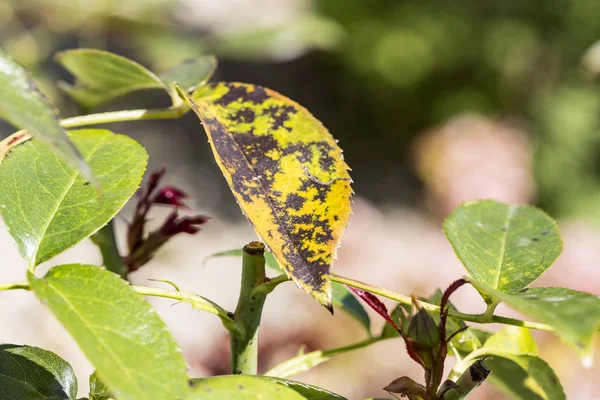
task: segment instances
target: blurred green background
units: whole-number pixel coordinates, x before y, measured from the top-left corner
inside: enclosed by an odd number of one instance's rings
[[[353,171],[357,193],[377,202],[419,205],[422,185],[414,172],[410,144],[421,131],[467,112],[515,123],[531,138],[535,153],[536,202],[557,217],[579,215],[600,217],[599,146],[600,91],[593,77],[600,64],[590,49],[600,36],[600,2],[593,0],[524,1],[518,0],[320,0],[244,1],[218,0],[5,0],[0,3],[0,43],[19,62],[34,71],[46,91],[68,115],[78,111],[60,95],[53,81],[70,78],[50,61],[55,50],[77,47],[103,48],[125,55],[158,70],[199,54],[214,53],[222,60],[217,79],[246,81],[271,87],[306,105],[340,140]]]

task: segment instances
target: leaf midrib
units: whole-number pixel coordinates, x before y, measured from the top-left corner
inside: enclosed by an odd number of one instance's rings
[[[500,257],[499,256],[498,264],[496,269],[497,271],[494,285],[492,287],[497,290],[499,281],[506,252],[506,247],[508,235],[509,234],[511,221],[518,207],[514,205],[510,205],[504,222],[503,228],[507,228],[503,232]]]

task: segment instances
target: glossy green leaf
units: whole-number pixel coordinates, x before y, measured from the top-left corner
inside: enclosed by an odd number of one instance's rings
[[[488,286],[476,281],[472,281],[473,286],[491,298],[505,302],[508,306],[537,321],[552,326],[558,336],[578,353],[585,365],[591,365],[594,339],[597,334],[596,330],[600,327],[600,298],[595,295],[564,288],[531,288],[522,293],[511,295],[493,289]]]
[[[556,223],[544,212],[532,206],[511,205],[489,200],[465,202],[448,216],[443,225],[443,231],[460,259],[472,277],[495,289],[508,293],[520,290],[535,280],[546,271],[562,251],[562,241]]]
[[[41,301],[49,307],[59,321],[66,327],[87,357],[96,368],[97,373],[119,400],[182,399],[188,391],[186,364],[179,348],[164,323],[152,308],[123,280],[116,275],[97,266],[76,264],[53,267],[44,278],[38,279],[29,272],[28,277],[32,288]]]
[[[227,375],[192,380],[194,385],[191,394],[184,400],[222,400],[226,399],[245,400],[303,400],[307,399],[294,390],[283,385],[257,376],[241,375]]]
[[[172,98],[181,101],[183,100],[177,93],[174,85],[176,84],[183,90],[188,93],[206,84],[217,68],[218,63],[216,57],[211,55],[202,57],[190,59],[172,67],[159,74],[159,78],[170,88]]]
[[[108,388],[95,372],[89,377],[89,400],[107,400],[111,399],[112,395]]]
[[[345,286],[336,282],[331,282],[332,292],[332,302],[333,306],[348,314],[360,323],[365,329],[369,335],[371,335],[370,326],[370,317],[362,305],[351,293]],[[216,253],[209,256],[205,262],[213,258],[228,257],[243,257],[243,249],[234,249]],[[283,274],[285,272],[279,265],[272,253],[265,251],[265,265],[277,272]]]
[[[69,132],[70,138],[80,150],[102,187],[102,192],[98,193],[87,181],[36,140],[30,141],[16,147],[9,156],[0,166],[0,212],[10,233],[17,243],[21,255],[35,265],[47,260],[88,237],[107,223],[123,206],[135,192],[141,180],[147,161],[147,153],[140,144],[124,135],[118,135],[106,130],[87,129]]]
[[[53,152],[64,159],[74,168],[78,170],[89,180],[94,180],[92,172],[79,152],[69,139],[66,133],[60,125],[58,113],[54,107],[39,90],[26,70],[12,60],[0,50],[0,118],[4,119],[16,126],[27,130],[29,134],[46,144]]]
[[[86,109],[93,108],[115,98],[137,90],[157,88],[170,92],[169,88],[155,74],[136,62],[121,56],[105,51],[93,49],[76,49],[59,52],[54,58],[67,69],[76,79],[75,86],[63,83],[61,87],[77,102]]]
[[[490,375],[492,383],[503,389],[508,388],[513,395],[519,394],[527,397],[514,397],[520,399],[566,400],[561,384],[553,370],[542,360],[538,357],[537,346],[529,330],[517,327],[509,326],[490,336],[482,347],[469,354],[466,358],[455,366],[453,372],[455,376],[463,372],[477,359],[485,359],[485,365],[494,373]]]
[[[0,393],[3,399],[19,400],[42,399],[51,399],[55,400],[64,399],[75,400],[77,393],[77,381],[73,370],[67,362],[52,352],[35,347],[9,344],[1,344],[0,349]]]

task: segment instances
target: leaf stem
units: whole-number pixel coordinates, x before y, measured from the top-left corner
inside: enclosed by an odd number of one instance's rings
[[[103,258],[103,263],[106,269],[119,275],[124,279],[127,280],[128,269],[119,252],[115,237],[114,228],[114,220],[112,220],[89,238],[99,247]]]
[[[263,293],[268,294],[272,292],[279,284],[290,281],[292,280],[285,274],[282,274],[270,279],[266,278],[265,282],[259,285],[254,289],[254,293]]]
[[[14,282],[16,283],[1,284],[0,287],[0,291],[13,290],[21,289],[26,290],[31,290],[29,283],[25,282]]]
[[[286,378],[308,370],[324,362],[328,361],[331,356],[342,354],[355,350],[367,347],[375,343],[385,340],[394,338],[390,337],[379,336],[370,338],[345,346],[333,348],[325,350],[318,350],[304,354],[299,354],[279,364],[268,371],[263,375],[282,378]]]
[[[523,327],[531,329],[550,331],[555,331],[552,327],[545,324],[493,315],[488,315],[489,308],[484,314],[470,314],[458,312],[450,310],[448,315],[453,318],[469,322],[482,324],[493,323],[499,323]],[[352,279],[340,276],[335,274],[331,274],[331,280],[340,283],[367,291],[399,302],[400,303],[410,305],[412,299],[408,296]],[[440,307],[426,302],[420,302],[421,306],[429,311],[440,313]]]
[[[181,106],[161,109],[147,109],[127,110],[101,113],[84,115],[70,118],[62,119],[59,124],[65,128],[71,128],[92,125],[121,122],[145,120],[166,119],[175,119],[181,117],[190,110],[186,104]]]
[[[241,287],[237,305],[233,318],[240,329],[235,332],[230,332],[231,362],[232,373],[256,375],[258,363],[258,336],[263,307],[268,293],[266,290],[255,290],[260,286],[264,284],[266,276],[265,271],[264,244],[257,242],[252,242],[243,247],[242,274]]]
[[[178,291],[171,291],[158,288],[139,286],[131,286],[138,293],[145,296],[159,297],[168,298],[191,304],[193,308],[201,311],[205,311],[216,315],[220,318],[224,327],[230,332],[239,332],[239,327],[231,317],[231,314],[226,310],[214,302],[199,295]]]

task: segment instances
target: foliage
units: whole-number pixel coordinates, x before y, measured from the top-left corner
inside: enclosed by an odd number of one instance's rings
[[[48,113],[50,107],[33,86],[23,86],[24,70],[2,54],[4,81],[16,80],[0,93],[0,115],[33,133],[17,132],[0,144],[3,158],[0,168],[0,212],[23,257],[30,262],[25,282],[2,285],[1,290],[20,289],[31,290],[69,332],[97,371],[90,378],[90,399],[306,399],[344,399],[324,389],[285,379],[327,361],[330,357],[401,336],[410,357],[424,369],[424,385],[406,376],[396,379],[384,389],[412,400],[449,400],[465,398],[488,378],[516,399],[565,399],[562,386],[551,368],[539,356],[529,329],[553,330],[589,364],[593,340],[600,325],[600,298],[565,288],[528,288],[555,260],[563,248],[556,222],[535,207],[505,204],[490,200],[471,201],[458,207],[443,224],[443,230],[469,275],[426,298],[411,297],[331,273],[330,268],[350,214],[350,180],[340,147],[321,123],[299,104],[269,89],[244,83],[206,83],[217,64],[212,56],[194,60],[157,74],[122,57],[105,52],[81,49],[62,53],[58,58],[76,77],[76,84],[64,88],[87,108],[132,91],[159,87],[171,95],[172,107],[161,110],[128,110],[86,115],[60,121]],[[166,241],[182,233],[195,234],[208,219],[204,216],[185,217],[187,194],[174,186],[158,187],[165,170],[154,172],[140,195],[127,233],[128,255],[120,255],[111,221],[139,187],[148,157],[144,149],[134,140],[99,128],[63,132],[60,124],[75,127],[120,121],[178,117],[191,109],[201,118],[216,160],[236,199],[264,243],[252,242],[242,249],[219,253],[215,256],[242,256],[242,280],[237,308],[234,313],[199,295],[180,291],[175,282],[171,291],[129,284],[126,273],[144,266]],[[258,337],[263,305],[277,285],[292,280],[332,312],[335,306],[357,320],[368,332],[365,340],[342,347],[298,354],[262,375],[257,375]],[[233,375],[190,379],[181,351],[163,322],[142,296],[164,297],[190,303],[194,308],[215,314],[230,334]],[[74,399],[78,388],[71,366],[52,352],[34,347],[6,344],[0,346],[0,383],[9,397]],[[101,249],[104,267],[78,264],[55,265],[41,278],[34,268],[90,236]],[[488,306],[484,314],[464,314],[449,302],[452,294],[466,283],[476,288]],[[173,209],[159,230],[145,234],[148,209],[156,204]],[[494,315],[500,301],[538,322],[524,321]],[[373,336],[370,318],[356,296],[390,324]],[[504,323],[506,327],[494,334],[465,323]],[[444,382],[446,358],[453,353],[458,360]],[[378,295],[399,301],[390,314]],[[265,264],[281,274],[267,278]],[[68,155],[60,151],[65,145],[79,150]],[[16,101],[17,109],[2,106]],[[73,159],[79,160],[78,169],[71,167]],[[80,166],[89,165],[92,177]],[[30,110],[22,99],[32,99]]]

